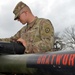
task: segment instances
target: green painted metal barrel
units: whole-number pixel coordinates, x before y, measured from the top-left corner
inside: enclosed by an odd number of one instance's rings
[[[29,54],[15,55],[2,55],[4,54],[0,55],[0,72],[3,73],[12,73],[16,74],[14,73],[32,74],[32,75],[37,73],[37,74],[41,73],[43,75],[44,73],[49,74],[54,72],[56,73],[60,72],[61,75],[67,74],[65,75],[71,75],[71,73],[74,73],[75,75],[75,51],[55,51],[57,52],[53,52],[38,54]]]

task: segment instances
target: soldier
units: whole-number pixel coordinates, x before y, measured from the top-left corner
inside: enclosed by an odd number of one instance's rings
[[[53,46],[54,42],[54,29],[50,20],[42,18],[38,18],[37,16],[34,16],[30,9],[26,4],[21,1],[21,2],[18,3],[14,9],[13,12],[15,15],[15,16],[14,20],[18,20],[19,21],[23,24],[25,25],[25,26],[21,29],[13,36],[9,38],[4,38],[0,39],[0,41],[4,41],[8,42],[15,41],[20,41],[24,46],[26,48],[24,52],[22,53],[28,53],[26,54],[33,53],[41,53],[45,52],[52,51]],[[24,24],[28,24],[26,25]]]
[[[9,38],[1,39],[0,40],[1,41],[10,41],[8,42],[13,41],[20,41],[25,47],[26,48],[24,52],[25,53],[29,54],[30,53],[42,53],[40,52],[44,53],[42,52],[52,51],[53,46],[54,42],[54,29],[50,20],[42,18],[38,18],[38,17],[33,15],[32,11],[30,9],[26,4],[21,1],[21,2],[18,3],[15,7],[13,11],[13,12],[15,15],[15,16],[14,20],[18,20],[19,21],[23,24],[26,25],[24,24],[28,24],[25,26],[20,30],[13,36]]]

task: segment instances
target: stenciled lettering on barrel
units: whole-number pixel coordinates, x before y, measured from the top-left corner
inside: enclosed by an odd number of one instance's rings
[[[71,66],[75,66],[75,54],[60,54],[46,55],[47,54],[39,56],[37,60],[37,64],[51,65],[58,65]]]

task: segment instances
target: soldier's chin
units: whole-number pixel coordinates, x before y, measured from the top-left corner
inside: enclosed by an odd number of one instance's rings
[[[23,21],[22,21],[20,21],[23,25],[27,23]]]
[[[23,25],[27,23],[22,23]]]
[[[26,23],[22,22],[20,23],[24,24]]]

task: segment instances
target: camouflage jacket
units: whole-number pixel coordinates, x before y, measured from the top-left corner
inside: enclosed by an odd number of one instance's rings
[[[54,41],[54,29],[51,22],[47,19],[41,18],[37,18],[36,16],[36,18],[32,23],[28,24],[25,26],[20,30],[13,36],[9,38],[1,39],[0,40],[1,41],[11,41],[16,40],[20,38],[24,39],[25,40],[27,44],[26,48],[25,53],[35,53],[44,52],[51,51],[53,47]]]

